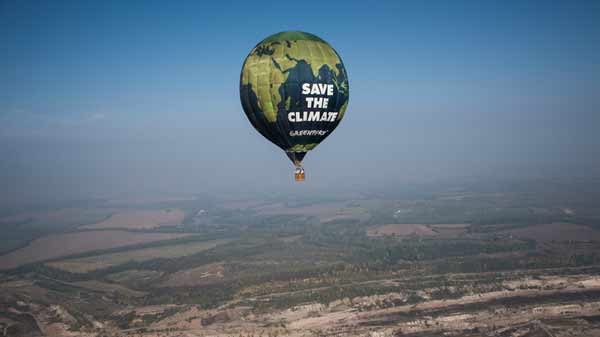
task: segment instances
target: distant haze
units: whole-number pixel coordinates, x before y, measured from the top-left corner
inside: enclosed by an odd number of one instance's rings
[[[0,132],[0,202],[162,194],[342,189],[460,179],[510,177],[597,177],[600,170],[600,1],[555,2],[518,1],[493,4],[478,2],[381,2],[376,6],[367,2],[281,2],[276,6],[264,6],[248,1],[231,4],[192,2],[68,2],[4,1],[0,4]],[[330,138],[306,156],[307,183],[299,186],[292,181],[292,166],[282,151],[266,141],[250,125],[242,111],[238,94],[239,74],[245,56],[256,43],[272,33],[291,29],[311,32],[328,41],[342,57],[350,78],[350,104],[344,120]]]

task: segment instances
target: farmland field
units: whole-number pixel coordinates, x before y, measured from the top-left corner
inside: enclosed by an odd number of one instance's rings
[[[22,265],[85,252],[139,244],[179,238],[191,235],[192,234],[158,233],[138,233],[114,230],[108,231],[90,231],[51,235],[41,238],[35,240],[26,246],[10,253],[0,256],[0,269],[5,269],[14,268]]]
[[[529,226],[512,230],[508,232],[516,237],[532,239],[544,242],[545,241],[596,241],[600,241],[600,231],[586,226],[567,223],[553,223],[549,224],[544,224]]]
[[[30,212],[21,212],[0,217],[0,225],[6,225],[22,223],[26,223],[30,225],[35,224],[42,224],[52,226],[61,225],[59,226],[82,225],[93,223],[102,220],[110,215],[112,211],[111,209],[99,208],[60,208],[58,209]]]
[[[106,279],[112,282],[124,285],[130,287],[134,288],[141,289],[149,285],[154,284],[162,277],[164,273],[162,272],[150,270],[144,270],[128,269],[128,270],[120,272],[107,275]]]
[[[45,235],[72,230],[78,226],[95,223],[107,218],[113,211],[108,208],[92,208],[65,207],[63,208],[47,208],[39,210],[23,211],[14,212],[0,216],[0,227],[2,230],[0,237],[0,255],[22,247],[35,239]]]
[[[55,261],[47,263],[47,265],[70,272],[83,273],[122,264],[131,261],[144,261],[159,258],[175,258],[195,254],[215,247],[218,245],[229,242],[229,240],[214,240],[208,241],[194,242],[133,250],[129,250],[121,252],[105,254],[88,257]]]
[[[387,224],[377,227],[368,229],[367,234],[369,236],[381,236],[388,235],[405,236],[413,234],[417,235],[426,236],[433,236],[438,234],[426,225],[422,224]]]
[[[101,222],[80,227],[82,229],[152,229],[161,226],[172,226],[180,224],[186,214],[180,209],[169,210],[146,210],[124,211],[116,213]]]
[[[261,215],[293,215],[314,216],[335,215],[338,210],[344,207],[345,204],[340,202],[336,202],[332,203],[328,203],[294,207],[290,207],[280,203],[267,205],[254,208],[257,213]]]
[[[464,229],[470,226],[468,225],[470,224],[434,224],[428,226],[435,229],[444,229],[455,230]]]

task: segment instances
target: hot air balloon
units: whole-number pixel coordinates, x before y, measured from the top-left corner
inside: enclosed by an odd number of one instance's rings
[[[297,31],[285,31],[270,36],[258,43],[251,51],[243,63],[240,79],[240,96],[243,109],[253,127],[264,137],[283,150],[296,167],[295,174],[296,181],[303,181],[305,176],[302,161],[307,153],[312,150],[333,132],[344,116],[349,97],[349,86],[346,70],[338,53],[326,42],[313,34]]]

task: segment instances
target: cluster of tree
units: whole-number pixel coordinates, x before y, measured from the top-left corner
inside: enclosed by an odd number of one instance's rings
[[[354,257],[356,261],[366,260],[387,265],[392,265],[402,261],[421,261],[460,256],[468,256],[482,254],[482,253],[489,254],[503,252],[510,252],[528,250],[535,248],[535,243],[531,241],[521,241],[517,240],[505,241],[458,240],[422,240],[404,240],[399,242],[394,240],[379,241],[373,240],[372,246],[365,249],[359,249],[354,252]]]

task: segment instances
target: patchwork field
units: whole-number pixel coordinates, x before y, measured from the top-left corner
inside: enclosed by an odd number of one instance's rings
[[[172,226],[180,224],[185,217],[185,213],[179,209],[168,209],[166,210],[140,210],[119,212],[114,214],[107,219],[95,224],[87,225],[80,227],[83,229],[114,229],[118,228],[129,229],[152,229],[161,226]]]
[[[104,254],[95,256],[57,261],[47,263],[49,266],[71,272],[82,273],[105,268],[125,263],[131,261],[141,262],[157,258],[175,258],[195,254],[215,247],[228,242],[231,240],[211,240],[213,241],[192,242],[188,243],[140,249],[114,253]]]
[[[35,240],[24,247],[4,255],[0,256],[0,269],[8,269],[13,268],[30,263],[91,251],[107,249],[131,245],[174,239],[188,236],[193,234],[165,233],[136,233],[124,231],[112,230],[107,231],[91,231],[49,235]]]
[[[426,225],[422,224],[388,224],[380,226],[371,228],[367,230],[367,235],[373,237],[389,235],[402,236],[414,235],[427,236],[433,236],[438,234]]]

